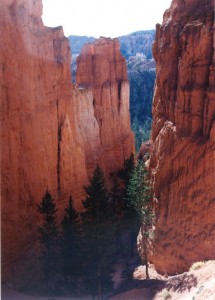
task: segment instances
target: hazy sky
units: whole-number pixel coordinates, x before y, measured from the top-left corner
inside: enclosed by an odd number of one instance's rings
[[[162,18],[164,11],[171,5],[171,0],[43,0],[43,21],[45,25],[53,27],[63,25],[65,36],[74,35],[84,35],[97,37],[102,36],[111,37],[115,37],[128,34],[135,31],[150,29],[154,29],[156,24],[162,22]]]

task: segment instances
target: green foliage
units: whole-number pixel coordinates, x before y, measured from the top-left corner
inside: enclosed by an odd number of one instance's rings
[[[120,170],[118,174],[119,177],[123,182],[126,187],[129,182],[130,178],[130,177],[134,168],[135,163],[134,160],[134,154],[132,153],[128,159],[124,161],[124,167]]]
[[[128,199],[130,203],[135,209],[141,222],[147,225],[147,227],[151,227],[153,218],[153,214],[151,202],[151,191],[150,182],[148,178],[148,172],[142,160],[139,160],[137,166],[135,167],[131,177],[129,183],[127,190]]]
[[[87,210],[81,215],[84,220],[85,224],[87,223],[91,224],[96,221],[98,223],[102,222],[103,218],[105,218],[110,215],[111,215],[112,211],[110,210],[112,209],[109,204],[109,195],[108,191],[105,186],[104,176],[102,170],[101,170],[98,165],[96,168],[93,176],[90,180],[90,185],[87,187],[85,187],[86,195],[87,193],[87,198],[82,202],[84,207]]]
[[[122,279],[127,280],[131,280],[133,277],[133,271],[129,263],[127,262],[126,261],[126,265],[123,271],[122,272],[122,276],[121,274]]]
[[[105,186],[104,176],[102,171],[97,165],[93,176],[90,181],[90,185],[85,188],[87,196],[83,204],[85,210],[82,214],[83,238],[84,259],[85,275],[85,282],[89,292],[93,296],[98,296],[98,299],[102,299],[104,293],[110,290],[113,286],[112,275],[114,270],[113,266],[115,262],[117,248],[116,245],[116,238],[117,220],[113,205],[111,203],[108,191]]]
[[[115,178],[111,192],[111,197],[112,205],[117,216],[120,220],[123,216],[124,203],[123,196],[123,190],[120,186],[119,180],[116,179],[118,178]]]
[[[171,293],[166,289],[164,289],[161,294],[161,296],[162,296],[164,300],[171,299],[172,297]]]
[[[139,124],[143,124],[146,120],[151,119],[152,115],[152,102],[154,86],[155,78],[155,74],[156,76],[155,70],[149,70],[147,69],[140,71],[138,69],[134,71],[130,71],[128,65],[128,74],[130,82],[130,108],[131,118],[132,124],[136,116],[139,123]]]
[[[78,279],[80,278],[82,269],[81,260],[81,232],[80,228],[79,215],[76,211],[74,207],[74,203],[71,195],[69,199],[68,205],[65,209],[65,214],[61,224],[62,225],[61,248],[62,272],[65,278],[66,284],[70,286],[70,290],[74,292],[78,285]]]
[[[42,198],[41,201],[37,207],[37,211],[41,214],[42,218],[42,223],[39,229],[39,237],[41,248],[40,257],[44,275],[45,284],[51,289],[50,284],[50,279],[54,277],[58,273],[59,269],[59,243],[58,245],[59,237],[59,232],[58,227],[56,221],[56,211],[57,213],[56,205],[54,199],[49,191],[47,191]]]
[[[121,46],[120,48],[121,52],[127,60],[129,56],[133,56],[137,53],[142,53],[148,58],[146,59],[151,59],[152,57],[152,44],[154,40],[155,32],[155,30],[148,30],[144,31],[139,31],[123,36],[119,37],[120,44]]]
[[[132,206],[128,204],[127,187],[128,185],[135,166],[134,154],[132,153],[128,159],[124,161],[124,167],[120,170],[118,174],[119,178],[123,181],[124,187],[122,195],[123,200],[124,204],[123,209],[124,218],[127,219],[136,219],[136,214]],[[133,223],[130,223],[132,229],[132,227]]]
[[[65,209],[65,214],[62,221],[62,226],[64,230],[64,231],[69,230],[70,232],[72,226],[79,223],[79,215],[76,211],[74,207],[74,202],[71,196],[70,197],[68,202],[68,206]]]
[[[132,129],[135,135],[135,147],[136,151],[139,151],[140,148],[142,143],[149,140],[150,138],[151,125],[151,121],[150,119],[145,121],[143,124],[140,124],[137,119],[136,117],[132,124]]]
[[[79,36],[71,35],[67,38],[69,39],[70,46],[72,50],[72,54],[80,54],[81,50],[84,45],[84,44],[91,43],[95,41],[95,38],[93,37],[83,36]]]
[[[150,136],[152,115],[152,103],[154,87],[155,77],[155,70],[147,70],[147,69],[140,71],[137,69],[134,71],[130,71],[128,65],[128,74],[130,82],[130,111],[132,128],[135,134],[136,147],[136,151],[138,151],[140,147],[142,142],[148,140]]]
[[[205,264],[207,262],[203,261],[201,261],[193,263],[189,270],[192,271],[192,270],[196,270],[202,268]]]
[[[130,204],[135,210],[140,221],[141,225],[142,243],[142,247],[144,251],[144,261],[146,265],[146,274],[147,278],[149,277],[148,272],[148,242],[153,238],[152,229],[154,222],[154,218],[153,207],[151,201],[151,191],[150,182],[148,178],[148,172],[142,160],[139,160],[137,165],[134,169],[127,188],[127,192],[128,200]]]
[[[123,242],[120,247],[124,252],[128,253],[128,249],[132,258],[133,256],[134,250],[136,246],[136,238],[139,228],[140,224],[135,209],[130,204],[128,200],[127,191],[127,187],[128,185],[135,166],[134,154],[132,153],[129,159],[125,160],[124,163],[124,167],[119,171],[118,175],[121,180],[123,184],[122,192],[121,196],[122,206],[121,218],[120,222],[119,235],[124,233],[126,232],[129,237],[130,243],[126,242],[126,244]]]

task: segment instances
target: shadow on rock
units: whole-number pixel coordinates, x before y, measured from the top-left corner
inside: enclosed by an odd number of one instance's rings
[[[142,289],[143,291],[143,296],[147,296],[147,300],[152,300],[158,291],[162,290],[166,286],[166,282],[162,280],[156,279],[152,279],[142,280],[132,279],[134,280],[129,280],[125,282],[124,283],[114,294],[110,295],[110,298],[107,299],[116,299],[117,299],[117,295],[128,292],[132,290],[137,290]]]
[[[189,292],[192,287],[196,287],[198,282],[196,277],[192,274],[188,275],[186,274],[185,274],[169,279],[166,283],[166,287],[168,290],[172,290],[176,292],[183,292],[187,290],[188,290]]]

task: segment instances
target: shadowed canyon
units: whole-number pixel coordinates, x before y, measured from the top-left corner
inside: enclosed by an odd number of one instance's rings
[[[84,45],[77,59],[76,83],[72,83],[71,64],[71,52],[68,39],[64,35],[62,27],[54,28],[44,27],[42,20],[42,0],[2,0],[0,4],[0,32],[2,41],[0,46],[1,66],[0,78],[1,94],[0,110],[1,114],[0,132],[1,136],[1,184],[2,278],[6,283],[19,273],[19,266],[29,257],[33,257],[38,250],[37,238],[39,225],[41,221],[35,208],[46,190],[50,191],[56,200],[58,208],[57,217],[61,218],[68,200],[71,195],[77,211],[83,211],[82,201],[86,195],[85,188],[89,183],[97,164],[102,169],[108,189],[112,188],[117,177],[124,164],[135,152],[135,140],[130,121],[130,85],[127,73],[126,60],[121,53],[119,39],[101,38]],[[149,259],[159,274],[173,275],[187,271],[194,262],[215,260],[215,55],[214,0],[173,0],[171,6],[164,14],[162,25],[157,24],[153,53],[156,64],[156,79],[154,89],[152,113],[152,127],[147,164],[152,184],[152,194],[155,216],[155,236]]]

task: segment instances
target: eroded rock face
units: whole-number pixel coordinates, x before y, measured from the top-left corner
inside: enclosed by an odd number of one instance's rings
[[[190,0],[191,1],[174,0],[169,10],[165,11],[163,24],[157,26],[156,39],[153,50],[157,66],[157,75],[153,105],[153,121],[151,159],[150,164],[154,187],[154,195],[157,200],[156,210],[157,214],[156,237],[156,242],[152,261],[158,271],[171,274],[187,270],[194,261],[215,259],[215,228],[214,224],[215,208],[215,113],[215,59],[214,4],[212,0],[208,1]]]
[[[83,184],[87,183],[87,175],[85,153],[78,133],[74,110],[76,102],[72,90],[70,68],[70,51],[67,40],[63,34],[62,28],[51,29],[44,27],[41,21],[41,1],[1,1],[1,36],[4,43],[1,49],[2,64],[1,97],[1,186],[2,208],[2,250],[3,274],[8,270],[8,266],[13,265],[16,259],[24,255],[33,246],[37,232],[35,226],[37,222],[36,205],[40,200],[46,189],[49,189],[62,208],[67,201],[69,194],[73,194],[78,202],[83,195]],[[91,113],[91,121],[96,121]],[[92,100],[91,98],[91,111],[93,111]]]
[[[3,276],[7,276],[17,260],[33,249],[37,233],[36,225],[38,221],[38,215],[36,211],[36,205],[40,200],[46,189],[50,190],[57,202],[59,209],[58,213],[62,215],[70,194],[74,197],[76,207],[81,210],[81,200],[84,196],[84,189],[97,163],[100,164],[108,179],[111,171],[116,173],[134,149],[133,136],[130,128],[128,102],[129,95],[127,82],[122,82],[120,109],[115,112],[115,104],[111,105],[111,101],[116,101],[111,92],[115,93],[115,84],[118,92],[118,83],[110,82],[111,89],[103,87],[102,92],[107,98],[102,98],[103,104],[100,109],[100,114],[105,116],[101,127],[96,117],[94,90],[90,88],[84,89],[77,89],[71,85],[70,60],[70,47],[61,27],[52,29],[43,26],[41,18],[42,10],[41,0],[2,0],[0,4],[0,34],[3,42],[0,49],[1,65],[0,79],[1,93],[1,126],[1,173],[2,225],[2,268]]]
[[[106,176],[111,176],[115,173],[117,169],[121,168],[125,159],[129,158],[130,154],[134,151],[134,139],[132,131],[130,129],[130,117],[128,113],[129,109],[129,83],[127,79],[126,64],[124,57],[121,55],[119,43],[117,39],[100,38],[100,39],[91,44],[88,44],[84,46],[80,55],[77,59],[77,74],[76,81],[79,86],[91,88],[93,93],[94,114],[99,125],[100,138],[103,152],[103,166],[105,170]]]

